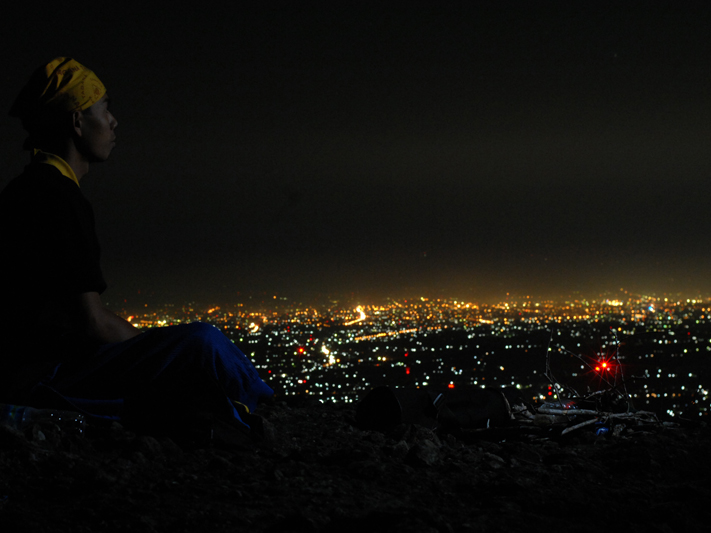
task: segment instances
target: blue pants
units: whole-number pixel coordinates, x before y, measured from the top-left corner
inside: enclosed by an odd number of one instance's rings
[[[271,397],[274,392],[259,376],[251,361],[226,337],[216,327],[196,321],[190,324],[150,329],[127,341],[103,345],[98,351],[87,358],[59,365],[52,376],[43,383],[91,414],[109,415],[112,407],[123,406],[124,400],[139,398],[162,398],[161,405],[172,405],[181,410],[191,406],[228,412],[237,420],[243,423],[232,402],[238,402],[252,411],[259,400]]]

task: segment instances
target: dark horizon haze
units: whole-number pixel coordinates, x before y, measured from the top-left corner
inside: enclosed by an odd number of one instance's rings
[[[80,185],[95,209],[108,289],[102,298],[109,303],[153,300],[229,302],[245,294],[273,294],[304,301],[329,294],[364,300],[424,296],[489,301],[513,295],[549,298],[627,289],[634,292],[691,296],[711,296],[708,199],[711,192],[711,6],[704,2],[412,2],[275,2],[258,3],[209,2],[178,9],[174,3],[152,2],[137,10],[78,3],[60,10],[53,3],[11,8],[0,24],[6,57],[0,96],[6,111],[34,68],[58,55],[71,56],[95,71],[107,86],[118,123],[117,146],[108,162],[94,166]],[[4,186],[27,162],[21,126],[5,114],[0,121]]]

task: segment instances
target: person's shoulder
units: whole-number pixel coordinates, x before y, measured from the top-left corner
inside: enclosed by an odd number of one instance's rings
[[[43,219],[50,218],[58,219],[68,212],[82,212],[90,208],[79,187],[56,168],[46,164],[30,164],[25,168],[24,172],[9,182],[5,188],[0,194],[0,219],[4,220],[20,216],[24,218],[30,213],[41,214]]]
[[[21,174],[10,181],[2,192],[3,195],[15,195],[19,194],[28,195],[46,195],[79,193],[79,187],[71,180],[66,177],[55,167],[50,165],[38,163],[34,163],[27,166]]]

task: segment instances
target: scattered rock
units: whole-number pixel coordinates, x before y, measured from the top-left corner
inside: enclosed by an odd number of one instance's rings
[[[406,457],[406,462],[413,466],[430,466],[435,464],[440,458],[440,449],[432,440],[420,440],[411,447]]]
[[[0,426],[0,521],[3,531],[102,532],[144,531],[279,532],[459,532],[527,530],[534,524],[553,530],[599,530],[619,527],[637,531],[700,530],[708,523],[711,465],[706,458],[711,439],[708,427],[685,428],[661,427],[612,432],[602,439],[582,432],[563,439],[485,440],[487,432],[478,432],[471,442],[415,425],[403,425],[383,433],[355,428],[352,408],[341,405],[272,403],[259,410],[261,433],[258,439],[235,437],[236,445],[182,447],[166,436],[138,435],[116,423],[100,428],[88,428],[85,437],[66,435],[46,426],[24,433]],[[587,512],[584,503],[595,500]]]

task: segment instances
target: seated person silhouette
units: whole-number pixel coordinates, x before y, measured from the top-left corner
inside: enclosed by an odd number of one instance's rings
[[[23,147],[31,152],[30,164],[0,192],[0,330],[0,401],[45,407],[49,406],[74,407],[90,415],[125,420],[147,418],[189,421],[192,411],[211,413],[237,428],[247,428],[258,401],[273,396],[273,391],[259,376],[251,361],[215,327],[200,322],[140,331],[103,305],[100,294],[107,288],[100,265],[100,246],[95,232],[93,208],[81,192],[80,183],[92,164],[107,160],[115,146],[117,121],[110,109],[110,101],[104,85],[92,71],[70,58],[59,57],[36,70],[13,104],[10,115],[19,118],[29,135]]]

